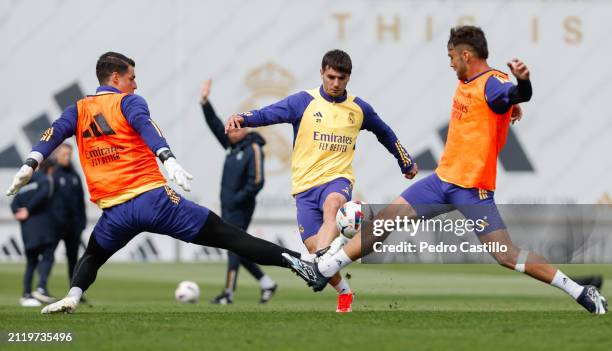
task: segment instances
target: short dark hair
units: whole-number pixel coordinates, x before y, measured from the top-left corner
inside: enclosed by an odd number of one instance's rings
[[[107,52],[100,56],[97,62],[96,67],[96,73],[98,80],[101,85],[106,83],[108,79],[114,71],[123,74],[127,72],[130,66],[135,68],[135,63],[132,59],[125,56],[119,53],[113,52]]]
[[[341,50],[336,49],[327,52],[323,57],[321,66],[324,71],[328,67],[332,68],[340,72],[350,75],[352,70],[352,62],[350,56],[345,52]]]
[[[462,45],[466,45],[470,47],[472,51],[476,53],[479,58],[484,59],[488,58],[487,40],[483,31],[480,27],[466,25],[464,26],[458,26],[450,29],[450,37],[448,43],[448,48],[450,49]]]

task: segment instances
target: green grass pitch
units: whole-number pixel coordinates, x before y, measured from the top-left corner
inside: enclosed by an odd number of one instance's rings
[[[0,332],[53,331],[72,331],[76,339],[70,344],[11,344],[0,340],[0,350],[331,350],[338,351],[371,350],[612,350],[612,316],[591,316],[561,291],[494,265],[353,265],[346,270],[352,275],[351,284],[357,294],[352,313],[343,315],[335,313],[335,293],[332,289],[316,294],[310,291],[301,280],[288,271],[277,268],[265,269],[280,284],[276,295],[266,307],[258,305],[259,290],[255,281],[242,268],[234,304],[229,306],[212,306],[207,302],[221,290],[225,265],[206,263],[165,264],[155,263],[124,264],[110,263],[103,267],[88,294],[91,305],[82,305],[74,315],[39,315],[40,308],[22,308],[17,304],[21,289],[23,264],[0,264]],[[202,291],[202,299],[197,305],[175,303],[173,295],[176,284],[182,280],[196,280]],[[573,265],[561,267],[568,274],[601,273],[605,278],[603,293],[612,297],[612,265]],[[65,265],[56,265],[50,284],[51,293],[62,296],[67,288]]]

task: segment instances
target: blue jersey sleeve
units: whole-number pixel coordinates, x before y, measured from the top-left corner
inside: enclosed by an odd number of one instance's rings
[[[485,85],[485,97],[488,105],[492,111],[498,114],[503,114],[507,112],[513,104],[510,99],[512,88],[516,86],[503,77],[496,75],[491,75],[488,79]]]
[[[66,139],[74,135],[76,130],[77,122],[77,109],[76,104],[72,104],[65,109],[59,118],[52,123],[52,126],[43,132],[39,141],[33,146],[32,151],[36,151],[42,154],[45,159],[53,152],[53,150]]]
[[[510,82],[504,77],[497,75],[491,75],[488,79],[485,85],[485,97],[488,104],[492,111],[498,114],[504,114],[509,110],[511,106],[520,103],[529,101],[532,96],[532,89],[531,82],[528,80],[517,79],[518,83],[516,86]]]
[[[299,123],[304,112],[308,105],[313,99],[311,95],[304,91],[301,91],[286,98],[278,102],[258,110],[254,110],[240,114],[245,120],[242,126],[249,127],[256,127],[282,123],[290,123],[295,125]]]
[[[365,129],[375,134],[379,142],[395,157],[402,172],[404,174],[410,171],[414,163],[412,159],[405,149],[401,144],[393,130],[383,121],[369,104],[359,98],[355,98],[355,103],[360,106],[363,112],[363,123],[361,129]]]
[[[166,140],[163,136],[160,129],[155,122],[151,119],[149,110],[145,99],[138,95],[126,95],[121,102],[121,109],[128,122],[142,138],[153,153],[163,147],[169,147]]]

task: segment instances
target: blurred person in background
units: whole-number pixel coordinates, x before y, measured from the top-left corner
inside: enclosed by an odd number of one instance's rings
[[[215,112],[208,98],[212,82],[209,78],[204,84],[201,93],[201,105],[206,122],[212,132],[226,152],[221,185],[221,217],[226,221],[244,230],[248,228],[255,208],[257,195],[264,185],[264,154],[262,150],[265,141],[259,133],[251,132],[246,128],[234,130],[226,135],[224,125]],[[228,266],[225,287],[221,294],[210,302],[214,304],[227,304],[232,303],[240,264],[244,266],[259,283],[261,288],[260,303],[264,304],[268,302],[277,289],[277,284],[261,270],[259,266],[251,261],[228,250]]]
[[[39,306],[43,303],[48,304],[57,300],[48,293],[47,284],[54,262],[54,254],[58,240],[53,224],[53,219],[51,211],[51,199],[53,192],[52,174],[54,169],[52,161],[48,160],[41,163],[39,170],[34,173],[30,182],[19,190],[11,204],[11,208],[15,218],[20,222],[22,236],[26,257],[26,268],[23,283],[23,294],[20,300],[21,305],[27,307]],[[32,291],[34,272],[38,268],[39,278],[37,289]]]
[[[69,283],[72,279],[74,270],[78,257],[79,248],[82,232],[86,226],[86,217],[84,197],[84,193],[80,177],[75,170],[71,162],[73,147],[69,144],[63,143],[54,151],[53,158],[56,165],[54,169],[53,176],[54,192],[52,198],[52,205],[51,210],[56,227],[58,238],[64,242],[67,260]]]

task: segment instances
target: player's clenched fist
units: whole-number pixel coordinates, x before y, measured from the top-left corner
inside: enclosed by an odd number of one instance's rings
[[[515,58],[508,62],[507,64],[510,69],[512,73],[517,79],[528,80],[529,78],[529,70],[525,64],[524,62],[517,58]]]
[[[417,175],[418,171],[418,167],[416,163],[415,162],[408,172],[404,174],[404,177],[407,179],[412,179]]]
[[[244,124],[244,117],[243,117],[239,115],[232,115],[228,120],[226,124],[225,131],[226,135],[230,130],[236,129],[240,129],[242,124],[243,122]]]

